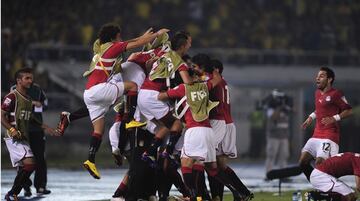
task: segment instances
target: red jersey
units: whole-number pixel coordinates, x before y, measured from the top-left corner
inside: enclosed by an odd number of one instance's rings
[[[339,128],[339,123],[337,122],[330,124],[326,126],[321,123],[321,119],[325,117],[331,117],[342,112],[342,111],[347,109],[351,109],[351,106],[347,102],[342,92],[336,89],[332,88],[323,94],[321,94],[320,90],[316,90],[315,95],[315,105],[316,123],[313,138],[329,139],[338,144],[339,144],[340,133]]]
[[[211,101],[218,101],[219,103],[215,108],[211,110],[209,115],[209,119],[220,120],[225,120],[224,113],[224,105],[226,100],[225,96],[226,96],[225,92],[226,90],[225,88],[226,84],[224,80],[221,81],[221,82],[210,91],[209,92],[209,97]],[[210,79],[212,79],[212,76],[210,76]]]
[[[226,124],[234,123],[233,122],[233,120],[231,115],[231,111],[230,98],[229,89],[227,84],[225,80],[221,81],[223,82],[224,88],[225,89],[224,92],[224,117]]]
[[[165,53],[162,49],[162,47],[160,47],[158,48],[144,52],[142,52],[134,57],[128,60],[129,62],[133,62],[139,65],[144,71],[147,76],[148,74],[146,67],[146,62],[152,58],[156,56],[160,56],[164,54]]]
[[[353,175],[360,176],[360,153],[355,153],[348,152],[344,153],[341,153],[326,160],[320,164],[316,166],[316,169],[333,176],[337,178],[342,177],[340,176]]]
[[[143,84],[142,83],[141,89],[145,89],[159,91],[166,90],[167,88],[166,83],[166,79],[156,79],[152,81],[148,78],[150,77],[146,77]],[[184,63],[183,62],[177,70],[178,71],[188,71],[188,66]]]
[[[189,107],[185,113],[184,118],[186,125],[187,128],[198,127],[207,127],[211,128],[211,126],[209,120],[210,119],[203,120],[205,121],[198,122],[193,119],[192,114],[190,109]],[[172,89],[170,89],[167,91],[167,95],[172,99],[179,99],[183,98],[186,94],[185,92],[185,88],[184,84],[182,84]],[[207,86],[209,91],[213,88],[213,86],[211,82],[207,82]],[[184,107],[186,106],[186,102],[185,100],[182,106]]]
[[[101,58],[102,60],[102,64],[109,74],[111,73],[115,61],[110,62],[106,62],[107,59],[110,60],[116,59],[118,57],[124,52],[126,51],[126,48],[128,43],[126,42],[114,42],[112,46],[108,48]],[[107,75],[102,68],[102,67],[98,68],[95,68],[91,74],[89,75],[87,84],[86,85],[86,89],[90,89],[91,87],[100,83],[103,83],[107,81],[108,77]],[[100,62],[95,65],[97,66],[101,66]]]

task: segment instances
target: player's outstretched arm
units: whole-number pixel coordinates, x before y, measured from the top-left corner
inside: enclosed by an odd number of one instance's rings
[[[42,124],[41,127],[44,131],[46,133],[52,136],[61,136],[61,135],[56,129],[52,128],[45,124]]]
[[[150,28],[141,36],[137,38],[126,41],[128,42],[126,49],[127,50],[135,48],[140,47],[152,41],[158,36],[169,31],[169,29],[161,29],[158,31],[154,33],[152,30],[152,28]]]
[[[314,118],[315,120],[316,117],[315,112],[314,112],[310,114],[308,118],[304,121],[302,125],[301,124],[302,129],[306,129],[310,124],[311,126],[311,124]]]

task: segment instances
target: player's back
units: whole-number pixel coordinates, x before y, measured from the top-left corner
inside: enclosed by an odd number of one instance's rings
[[[337,178],[347,175],[356,175],[356,174],[360,176],[360,154],[358,153],[344,152],[346,153],[341,153],[337,155],[326,160],[317,166],[316,169],[333,176]]]

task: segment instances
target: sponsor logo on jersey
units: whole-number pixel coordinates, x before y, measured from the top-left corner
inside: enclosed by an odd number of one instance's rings
[[[207,96],[207,93],[203,90],[199,91],[197,91],[191,92],[191,100],[194,101],[198,100],[199,101],[203,99]]]
[[[331,98],[330,96],[327,96],[325,100],[328,102],[332,99]]]

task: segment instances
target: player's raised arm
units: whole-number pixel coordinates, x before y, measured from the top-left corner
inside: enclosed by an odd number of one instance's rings
[[[169,31],[169,29],[161,29],[158,31],[154,33],[152,30],[152,28],[149,28],[142,36],[132,39],[131,39],[127,41],[128,43],[126,47],[127,50],[135,48],[140,47],[152,41],[158,36]]]

